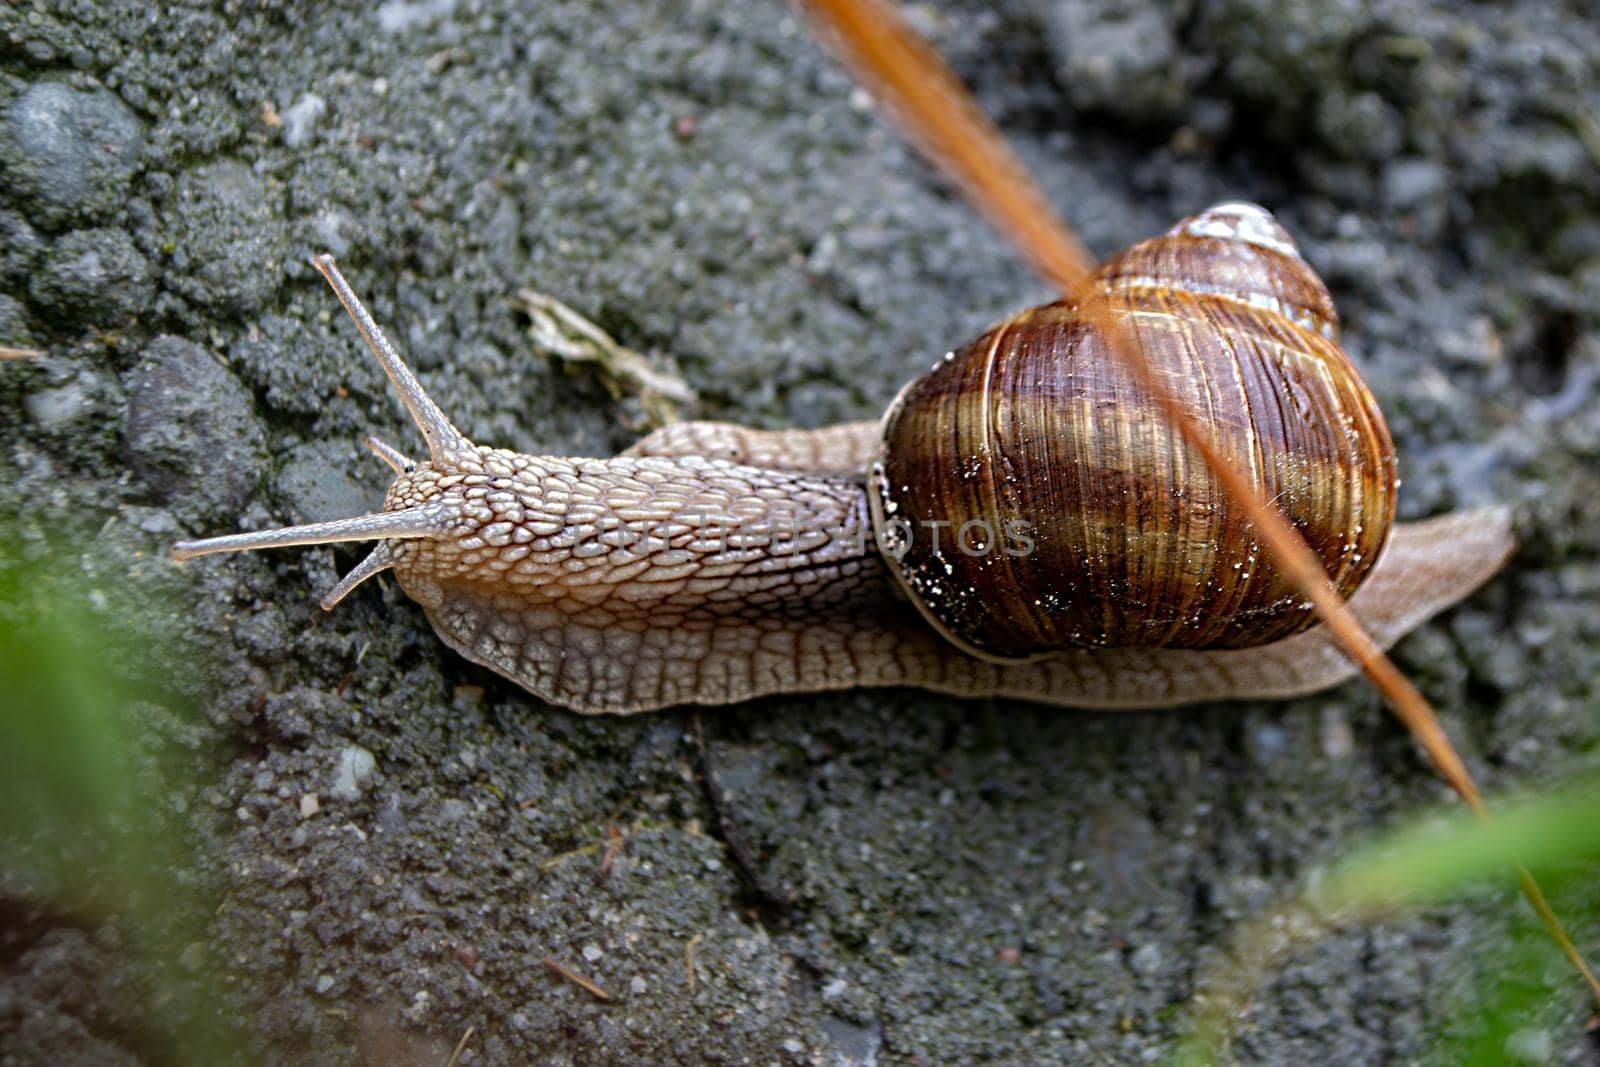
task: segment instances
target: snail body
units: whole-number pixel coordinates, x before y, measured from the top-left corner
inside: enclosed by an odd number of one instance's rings
[[[1098,355],[1104,344],[1066,302],[1029,310],[1001,324],[905,388],[884,419],[805,431],[761,431],[704,421],[666,426],[610,460],[529,456],[470,443],[431,401],[325,255],[314,260],[358,325],[425,438],[430,458],[420,463],[369,437],[368,444],[396,473],[380,512],[355,518],[177,544],[174,556],[354,540],[380,542],[321,602],[329,609],[365,579],[389,569],[449,646],[546,700],[584,712],[628,713],[684,703],[721,704],[771,693],[892,685],[1086,707],[1157,707],[1214,699],[1293,696],[1339,682],[1354,671],[1252,542],[1247,522]],[[1498,507],[1394,526],[1394,453],[1375,402],[1335,343],[1336,319],[1325,289],[1269,214],[1251,205],[1221,205],[1107,261],[1095,277],[1129,310],[1139,345],[1168,379],[1197,382],[1188,395],[1306,535],[1370,632],[1384,645],[1479,586],[1510,553],[1509,515]]]

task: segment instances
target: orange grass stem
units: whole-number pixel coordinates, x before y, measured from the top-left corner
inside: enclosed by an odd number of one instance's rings
[[[1216,475],[1230,496],[1248,507],[1256,531],[1274,563],[1299,587],[1345,653],[1356,663],[1429,756],[1439,772],[1477,817],[1488,818],[1481,794],[1429,703],[1370,637],[1332,585],[1312,550],[1279,510],[1258,491],[1231,456],[1221,451],[1208,431],[1182,409],[1174,395],[1153,374],[1105,292],[1084,290],[1093,261],[954,74],[884,0],[807,0],[810,10],[859,80],[893,112],[913,140],[1029,262],[1039,274],[1078,299],[1079,305],[1110,343],[1109,352],[1127,368],[1173,426]],[[1524,895],[1600,1002],[1600,983],[1550,908],[1532,875],[1519,864],[1517,870]]]

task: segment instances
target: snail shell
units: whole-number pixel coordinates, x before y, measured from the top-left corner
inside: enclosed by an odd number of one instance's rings
[[[884,417],[882,452],[871,473],[869,499],[892,572],[927,619],[964,650],[991,658],[1023,658],[1071,647],[1239,648],[1273,642],[1311,626],[1315,614],[1255,542],[1246,507],[1231,498],[1107,350],[1107,341],[1068,299],[1022,312],[994,327],[905,388]],[[1376,402],[1336,342],[1337,318],[1326,288],[1273,217],[1255,205],[1222,203],[1106,260],[1091,279],[1126,315],[1129,338],[1181,402],[1249,472],[1256,489],[1282,509],[1318,555],[1342,596],[1353,594],[1383,549],[1395,516],[1396,467],[1393,446]]]

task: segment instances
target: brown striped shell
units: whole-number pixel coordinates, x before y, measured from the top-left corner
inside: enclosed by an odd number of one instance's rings
[[[1069,300],[1022,312],[996,326],[907,386],[885,416],[882,453],[871,474],[870,500],[881,547],[911,600],[955,643],[981,656],[1022,658],[1067,647],[1239,648],[1268,643],[1309,627],[1314,613],[1260,549],[1244,507],[1228,497],[1195,452],[1180,441]],[[1284,510],[1347,598],[1367,574],[1386,542],[1394,517],[1396,479],[1393,447],[1376,402],[1336,342],[1337,320],[1328,292],[1272,215],[1255,205],[1223,203],[1103,262],[1094,278],[1125,311],[1138,347],[1187,408],[1250,473],[1258,490]]]

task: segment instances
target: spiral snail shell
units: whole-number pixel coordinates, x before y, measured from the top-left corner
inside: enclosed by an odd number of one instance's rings
[[[999,324],[908,385],[889,410],[869,498],[880,530],[895,522],[909,532],[949,524],[945,543],[913,535],[898,544],[894,572],[915,604],[953,641],[973,653],[1017,658],[1072,647],[1234,648],[1264,644],[1300,631],[1314,621],[1310,606],[1260,552],[1247,514],[1144,396],[1073,301],[1065,300],[1021,312]],[[1393,523],[1396,481],[1394,449],[1375,400],[1336,343],[1337,319],[1328,292],[1274,217],[1254,204],[1219,204],[1105,261],[1092,280],[1124,310],[1136,347],[1179,398],[1248,469],[1256,489],[1277,503],[1318,553],[1341,595],[1351,595],[1375,562]],[[1029,551],[995,546],[998,532],[1029,530]]]
[[[430,457],[419,462],[370,437],[367,444],[396,474],[379,513],[178,544],[174,556],[354,540],[380,542],[321,602],[328,609],[369,577],[391,570],[449,646],[545,699],[585,712],[634,712],[682,703],[721,704],[770,693],[893,685],[1095,708],[1164,706],[1212,699],[1291,696],[1343,681],[1354,670],[1252,540],[1250,523],[1104,356],[1105,342],[1066,301],[1021,312],[907,385],[884,419],[808,430],[762,431],[711,421],[671,424],[609,460],[526,455],[472,444],[448,421],[366,312],[328,256],[313,261],[333,285],[421,431]],[[1270,214],[1254,205],[1221,204],[1109,259],[1095,277],[1126,315],[1136,344],[1305,534],[1365,627],[1384,645],[1478,586],[1499,568],[1511,548],[1508,514],[1499,507],[1396,526],[1394,451],[1375,402],[1335,342],[1336,318],[1327,292]]]

